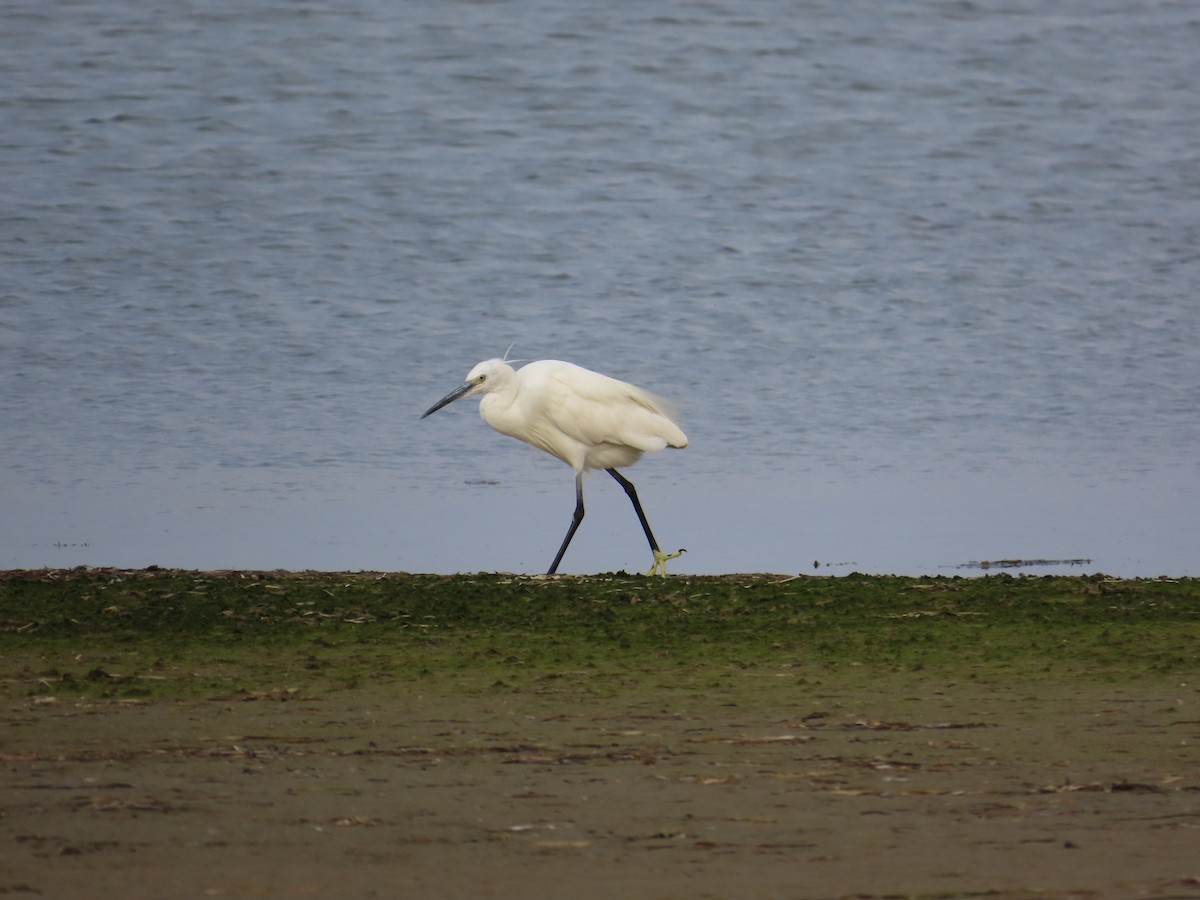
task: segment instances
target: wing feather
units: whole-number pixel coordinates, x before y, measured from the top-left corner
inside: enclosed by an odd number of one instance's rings
[[[522,389],[531,391],[546,429],[555,429],[588,448],[606,444],[627,447],[644,453],[668,447],[687,447],[687,437],[674,422],[669,404],[652,393],[629,383],[565,362],[548,360],[530,364],[523,368]]]

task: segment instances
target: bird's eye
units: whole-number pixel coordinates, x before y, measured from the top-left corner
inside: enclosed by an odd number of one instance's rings
[[[486,374],[480,374],[477,379],[479,383],[483,383],[486,379],[487,378]]]

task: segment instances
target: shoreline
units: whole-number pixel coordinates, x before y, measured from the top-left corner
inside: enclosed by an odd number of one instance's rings
[[[954,896],[1200,896],[1200,872],[1192,863],[1200,786],[1193,759],[1200,729],[1200,581],[1112,580],[1099,576],[897,578],[888,576],[469,576],[113,569],[0,573],[0,717],[4,723],[0,892],[70,898],[234,896],[629,897],[864,898]]]

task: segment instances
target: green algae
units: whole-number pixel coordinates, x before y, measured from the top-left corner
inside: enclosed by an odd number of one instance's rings
[[[823,685],[833,680],[928,679],[941,683],[969,680],[1100,682],[1193,677],[1200,668],[1200,582],[1191,579],[1117,580],[1094,576],[904,578],[891,576],[793,577],[758,575],[652,578],[622,574],[553,578],[487,574],[442,576],[383,573],[240,572],[82,569],[0,574],[0,679],[9,698],[66,695],[119,699],[203,696],[287,696],[291,693],[409,684],[485,692],[526,691],[564,697],[608,696],[658,688],[675,692],[728,691],[740,702],[754,702],[748,684]]]

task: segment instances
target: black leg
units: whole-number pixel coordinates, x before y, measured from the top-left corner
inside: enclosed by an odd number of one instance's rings
[[[622,476],[616,469],[610,468],[606,470],[624,489],[631,501],[648,541],[654,557],[654,563],[648,575],[652,575],[657,572],[666,576],[666,561],[677,557],[686,552],[684,549],[668,554],[661,551],[653,534],[643,510],[633,484]]]
[[[582,474],[576,474],[576,506],[572,518],[571,524],[552,564],[547,573],[551,575],[555,573],[575,533],[584,517],[585,512],[584,508],[582,486]]]
[[[631,501],[652,550],[657,553],[660,549],[652,532],[645,515],[633,484],[622,476],[616,469],[610,468],[606,470],[624,489]]]

